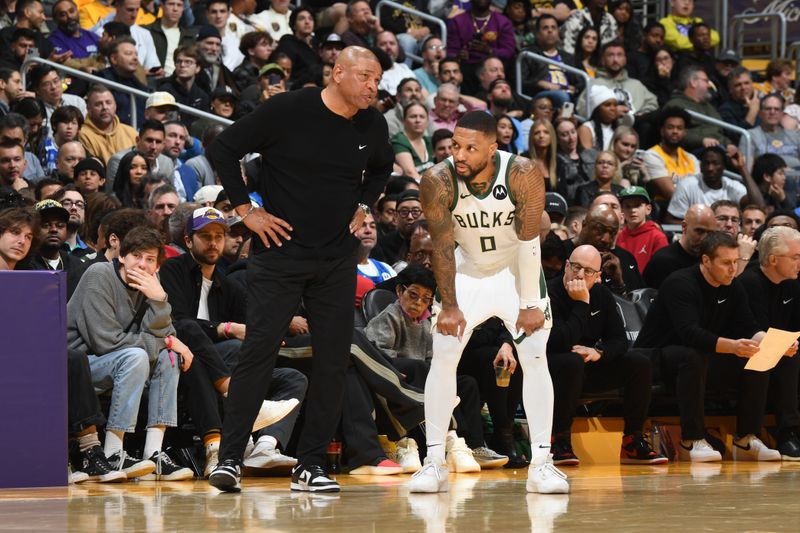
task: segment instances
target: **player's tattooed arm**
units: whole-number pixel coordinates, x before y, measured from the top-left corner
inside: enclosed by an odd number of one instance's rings
[[[545,193],[544,178],[537,166],[525,157],[516,157],[509,172],[509,187],[516,206],[515,213],[515,227],[518,238],[522,241],[529,241],[539,236],[541,219],[545,200]]]
[[[420,197],[424,214],[427,221],[434,248],[432,254],[432,266],[443,307],[458,307],[455,290],[455,275],[456,267],[454,253],[455,246],[454,233],[450,208],[455,194],[453,181],[449,169],[445,163],[440,163],[426,171],[421,178],[420,189]]]

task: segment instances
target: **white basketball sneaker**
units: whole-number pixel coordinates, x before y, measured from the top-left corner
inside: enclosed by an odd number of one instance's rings
[[[426,456],[422,469],[413,475],[408,484],[409,492],[416,493],[427,493],[448,492],[448,471],[443,462]]]
[[[569,485],[567,481],[567,476],[560,471],[552,462],[552,455],[537,457],[531,463],[528,470],[528,477],[526,488],[528,492],[546,494],[564,494],[569,492]]]
[[[681,440],[679,444],[679,458],[684,461],[699,462],[713,462],[722,460],[721,454],[717,451],[704,439],[698,439],[700,440],[688,441]]]
[[[739,439],[733,440],[733,459],[736,461],[781,461],[781,455],[779,451],[774,449],[770,449],[767,445],[753,434],[749,434]]]

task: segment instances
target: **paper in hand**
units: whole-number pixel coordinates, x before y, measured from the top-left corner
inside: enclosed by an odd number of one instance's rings
[[[745,365],[745,369],[763,372],[771,369],[777,365],[783,355],[800,336],[800,332],[790,332],[774,328],[769,328],[765,336],[761,341],[758,352],[751,357]]]

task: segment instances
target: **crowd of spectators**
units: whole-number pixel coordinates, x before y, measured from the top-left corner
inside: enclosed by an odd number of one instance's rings
[[[404,2],[447,22],[446,43],[433,23],[407,12],[385,8],[378,18],[368,0],[317,1],[292,10],[288,0],[0,0],[0,270],[58,270],[66,272],[69,350],[70,432],[76,443],[72,480],[114,482],[134,478],[177,480],[212,471],[219,447],[222,405],[246,328],[248,228],[238,219],[204,151],[227,124],[284,92],[327,86],[338,54],[350,44],[371,48],[384,70],[375,105],[385,116],[395,157],[394,176],[357,235],[361,243],[355,313],[372,289],[386,290],[396,301],[356,329],[341,433],[351,474],[392,474],[417,470],[423,446],[421,395],[431,356],[430,307],[437,287],[430,272],[432,246],[417,188],[424,171],[451,156],[454,124],[468,111],[484,110],[496,117],[499,148],[534,160],[547,190],[541,249],[555,316],[548,356],[556,394],[553,452],[556,464],[577,464],[569,431],[582,390],[624,388],[625,434],[622,462],[661,462],[660,450],[642,455],[643,430],[653,377],[673,383],[682,419],[681,455],[694,461],[720,458],[704,439],[703,400],[707,384],[733,386],[739,406],[734,454],[740,459],[800,459],[796,345],[770,374],[756,376],[742,367],[769,326],[795,330],[800,316],[800,245],[797,176],[800,171],[800,92],[793,89],[791,61],[773,60],[764,73],[748,71],[736,53],[719,49],[719,33],[694,14],[694,0],[672,0],[670,14],[659,21],[636,16],[631,0],[540,1]],[[526,464],[513,432],[522,390],[519,372],[502,388],[494,382],[495,363],[516,367],[513,338],[491,320],[470,341],[459,368],[459,402],[447,443],[449,467],[460,472]],[[292,438],[307,386],[310,328],[300,308],[289,329],[243,465],[251,472],[293,467]],[[613,299],[630,299],[647,287],[660,291],[636,340],[617,317]],[[203,441],[200,470],[165,446],[166,429],[178,426]],[[769,387],[776,391],[777,452],[760,440]],[[250,154],[242,164],[253,204],[261,206],[260,154]],[[751,131],[752,147],[736,134],[692,117],[687,109]],[[143,447],[123,439],[135,430],[140,408],[146,411]],[[520,80],[514,80],[516,56],[524,50],[544,56],[553,63],[523,58]],[[98,76],[93,82],[65,73],[56,64]],[[557,65],[578,68],[593,79],[589,90],[583,79]],[[486,403],[493,430],[485,437],[481,408]],[[146,93],[147,97],[115,90],[116,83]],[[186,107],[212,114],[197,118]],[[25,62],[32,55],[50,63]]]

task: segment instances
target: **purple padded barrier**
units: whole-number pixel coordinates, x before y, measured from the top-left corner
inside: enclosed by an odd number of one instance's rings
[[[0,276],[0,420],[4,428],[0,433],[0,488],[59,486],[67,486],[67,366],[66,343],[66,275],[62,272],[26,271],[1,271]]]

